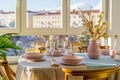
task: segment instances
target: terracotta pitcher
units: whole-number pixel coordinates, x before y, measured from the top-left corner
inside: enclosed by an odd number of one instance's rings
[[[96,40],[91,40],[89,46],[88,44],[87,53],[89,58],[95,59],[99,58],[100,54],[100,48]]]

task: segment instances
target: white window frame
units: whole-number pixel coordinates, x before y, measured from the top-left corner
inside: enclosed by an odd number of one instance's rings
[[[62,20],[61,18],[61,23],[62,29],[58,28],[59,29],[55,28],[57,29],[53,28],[54,29],[48,29],[42,28],[44,29],[40,28],[41,29],[37,28],[36,29],[34,28],[30,29],[32,28],[26,28],[26,0],[22,0],[21,3],[22,4],[21,7],[21,18],[22,16],[21,21],[21,30],[22,34],[36,35],[45,35],[43,34],[47,35],[51,35],[54,34],[52,35],[57,34],[64,34],[66,31],[66,14],[65,13],[66,9],[65,6],[66,8],[65,1],[66,0],[61,0],[61,5],[62,3],[61,7],[62,6],[61,12]]]

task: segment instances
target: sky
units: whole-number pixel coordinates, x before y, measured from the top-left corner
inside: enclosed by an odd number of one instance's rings
[[[42,9],[49,9],[47,8],[52,9],[56,9],[60,7],[61,6],[60,2],[61,4],[61,0],[27,0],[27,10],[42,10],[40,9],[44,10]],[[0,11],[1,9],[7,11],[11,11],[15,10],[15,8],[16,0],[0,0]],[[100,0],[71,0],[71,5],[76,4],[81,2],[85,2],[85,3],[94,7],[98,5],[99,1]]]

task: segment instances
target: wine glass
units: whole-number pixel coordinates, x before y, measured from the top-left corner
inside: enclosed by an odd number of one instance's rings
[[[72,46],[71,41],[65,41],[64,44],[64,50],[66,55],[68,55],[69,50],[71,53],[72,49]]]
[[[50,54],[50,41],[47,40],[46,43],[46,53],[49,54]]]
[[[52,61],[54,61],[54,57],[55,47],[55,42],[54,41],[50,41],[50,51],[52,59]]]

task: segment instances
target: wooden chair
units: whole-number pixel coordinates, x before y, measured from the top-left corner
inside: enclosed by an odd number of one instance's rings
[[[87,46],[79,46],[78,48],[80,53],[86,53],[87,51]]]
[[[87,46],[79,46],[78,48],[80,53],[87,52]],[[109,46],[100,46],[100,49],[109,49],[111,47]]]
[[[67,68],[62,68],[62,70],[65,74],[65,76],[64,80],[68,80],[68,76],[70,75],[75,76],[83,76],[83,80],[86,80],[91,79],[89,80],[93,79],[92,80],[96,79],[96,80],[100,79],[111,80],[113,80],[113,79],[111,79],[111,74],[113,74],[114,72],[115,76],[114,74],[114,80],[116,80],[120,79],[119,78],[118,73],[119,75],[120,66],[115,66],[117,67],[105,69],[93,70],[78,70],[80,71],[76,70],[78,71]]]
[[[14,80],[16,76],[15,72],[11,69],[9,65],[7,60],[5,58],[5,60],[0,62],[0,76],[6,79],[3,80]]]
[[[81,46],[82,44],[78,42],[72,42],[72,48],[74,52],[76,52],[81,53],[86,52],[87,48],[87,46]]]

